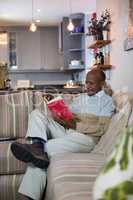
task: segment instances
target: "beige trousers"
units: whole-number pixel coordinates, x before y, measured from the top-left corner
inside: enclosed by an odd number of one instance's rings
[[[71,129],[66,129],[56,122],[51,118],[50,118],[43,113],[42,113],[38,110],[33,110],[29,117],[28,128],[26,137],[38,137],[45,140],[46,142],[45,146],[45,150],[48,154],[49,158],[55,155],[60,153],[71,152],[80,152],[87,153],[91,151],[94,147],[95,143],[92,137],[83,134]],[[46,170],[44,170],[37,168],[33,166],[28,166],[27,170],[24,176],[21,184],[19,190],[19,192],[30,197],[35,200],[40,200],[44,191],[46,182]]]

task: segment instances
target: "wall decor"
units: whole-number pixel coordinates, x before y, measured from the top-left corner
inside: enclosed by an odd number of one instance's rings
[[[133,0],[129,0],[129,14],[128,29],[128,37],[124,42],[124,50],[127,51],[133,49]]]

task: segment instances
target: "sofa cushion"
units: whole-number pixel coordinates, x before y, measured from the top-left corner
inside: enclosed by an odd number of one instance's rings
[[[59,197],[61,191],[59,190],[62,188],[64,191],[62,195],[64,195],[65,189],[63,185],[68,183],[68,186],[67,191],[71,190],[72,193],[71,183],[69,186],[69,182],[75,184],[79,182],[82,184],[92,182],[90,183],[94,183],[95,180],[97,175],[104,164],[105,160],[103,154],[74,153],[65,153],[61,154],[52,157],[50,164],[51,163],[48,169],[48,180],[47,178],[48,183],[47,184],[46,199],[53,199],[56,197],[54,196]],[[61,188],[57,191],[56,189],[57,184]]]
[[[33,94],[33,105],[34,109],[38,109],[46,113],[47,115],[48,109],[46,103],[44,100],[43,96],[45,93],[41,91],[34,91]]]
[[[123,130],[123,134],[119,141],[115,147],[107,162],[103,168],[103,169],[97,179],[94,188],[94,200],[96,200],[103,199],[101,200],[118,199],[120,200],[125,199],[133,199],[133,127],[129,126],[127,129]]]
[[[32,96],[32,92],[30,91],[21,91],[23,92],[12,93],[8,94],[0,95],[0,138],[20,138],[25,136],[27,128],[28,120],[28,115],[33,109]]]
[[[23,176],[24,175],[3,175],[1,176],[0,177],[0,199],[3,200],[22,200],[22,198],[20,194],[18,193],[18,189]]]
[[[44,98],[46,94],[48,95],[48,93],[46,93],[42,91],[35,91],[33,92],[34,102],[34,108],[36,108],[40,110],[45,112],[46,114],[48,111],[47,106],[45,101],[43,100],[46,98]],[[70,105],[68,104],[72,103],[74,97],[78,95],[79,94],[61,94],[57,93],[53,94],[49,93],[51,95],[55,97],[59,96],[60,95],[64,100],[67,105]]]
[[[94,149],[93,152],[98,153],[102,153],[106,155],[107,157],[110,154],[115,144],[116,139],[120,136],[122,131],[127,125],[128,124],[128,120],[130,116],[132,109],[132,107],[129,101],[128,101],[120,111],[113,116],[109,125],[108,129],[104,135],[103,135],[98,143]]]
[[[10,149],[11,143],[15,141],[13,140],[9,141],[0,142],[0,175],[13,174],[20,174],[25,172],[26,165],[22,162],[16,159],[13,155]],[[21,142],[25,141],[21,139],[20,142]]]
[[[93,183],[88,181],[89,182],[79,182],[81,181],[74,182],[70,181],[72,182],[68,182],[56,183],[55,187],[55,191],[57,191],[53,194],[52,199],[57,200],[92,200],[92,193]]]

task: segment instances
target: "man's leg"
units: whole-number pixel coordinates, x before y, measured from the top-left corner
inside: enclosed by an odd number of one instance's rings
[[[66,135],[63,137],[49,140],[46,144],[45,148],[47,153],[48,153],[49,157],[50,157],[57,154],[62,153],[68,152],[83,153],[87,153],[91,151],[94,148],[95,144],[95,143],[92,137],[90,136],[85,135],[74,130],[70,129],[68,131],[67,129]]]
[[[40,200],[42,197],[46,184],[46,170],[34,167],[35,166],[28,166],[25,174],[22,181],[20,186],[19,189],[19,193],[20,193],[31,198],[35,200]]]
[[[66,134],[66,130],[60,125],[50,118],[49,118],[44,114],[42,114],[39,110],[35,110],[29,115],[28,129],[26,137],[35,138],[40,138],[44,140],[45,141],[47,141],[49,137],[56,138],[62,137]],[[24,176],[19,189],[19,192],[24,195],[36,200],[40,200],[45,188],[46,182],[46,173],[45,169],[41,169],[34,167],[29,166]]]
[[[49,138],[57,138],[62,137],[66,134],[66,130],[61,125],[56,122],[51,118],[42,113],[38,110],[34,110],[29,116],[28,129],[26,137],[30,138],[32,140],[33,144],[23,144],[16,142],[12,143],[11,148],[12,152],[16,158],[22,161],[27,162],[31,162],[35,166],[41,168],[45,168],[48,166],[49,162],[48,157],[46,152],[45,154],[45,144]]]
[[[36,109],[37,110],[32,111],[29,117],[28,126],[27,134],[26,137],[37,138],[44,139],[42,140],[46,141],[50,138],[56,138],[63,137],[66,133],[66,132],[65,128],[58,123],[54,121],[54,120],[43,113]]]

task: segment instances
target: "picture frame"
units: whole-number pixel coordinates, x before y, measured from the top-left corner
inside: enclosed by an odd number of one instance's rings
[[[128,29],[128,36],[126,40],[124,42],[124,50],[127,51],[132,50],[133,48],[133,0],[129,0],[129,14]]]

